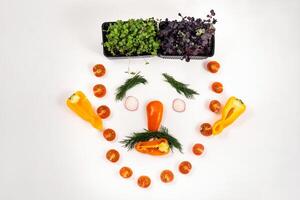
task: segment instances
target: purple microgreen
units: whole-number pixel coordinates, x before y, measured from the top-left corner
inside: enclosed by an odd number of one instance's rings
[[[166,19],[165,21],[161,21],[160,26],[160,30],[158,34],[158,37],[160,41],[161,53],[164,55],[178,56],[182,56],[181,58],[189,61],[191,56],[201,56],[206,55],[211,53],[212,49],[212,38],[215,32],[214,24],[218,21],[214,18],[215,14],[214,10],[211,10],[205,19],[184,16],[180,13],[177,15],[180,16],[181,20],[172,20]]]

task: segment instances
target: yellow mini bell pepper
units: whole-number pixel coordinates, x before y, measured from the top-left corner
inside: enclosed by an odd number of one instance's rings
[[[222,117],[220,120],[216,121],[214,125],[213,126],[213,135],[217,135],[221,133],[223,129],[230,125],[231,124],[245,111],[246,107],[246,105],[239,99],[235,97],[230,97],[224,107],[222,111]]]
[[[68,98],[66,102],[67,106],[74,112],[83,119],[87,121],[95,128],[101,131],[103,130],[103,125],[102,120],[94,111],[91,104],[83,92],[79,91],[77,91]]]

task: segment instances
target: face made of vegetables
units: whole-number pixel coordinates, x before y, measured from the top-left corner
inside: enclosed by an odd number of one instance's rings
[[[157,156],[165,155],[175,148],[182,152],[182,146],[176,138],[169,134],[167,128],[160,125],[163,117],[164,107],[160,101],[156,100],[148,103],[146,109],[148,126],[144,132],[136,132],[120,141],[124,146],[130,150],[133,149],[141,153]],[[77,91],[67,99],[66,105],[79,116],[90,123],[95,128],[103,132],[103,136],[109,141],[111,141],[115,138],[115,134],[114,130],[110,129],[103,130],[102,118],[103,119],[107,118],[110,114],[110,109],[104,105],[100,106],[95,113],[90,102],[81,91]],[[216,121],[212,128],[208,123],[202,124],[200,132],[206,136],[221,134],[222,130],[234,122],[245,110],[246,106],[241,100],[231,96],[222,110],[222,116],[220,120]],[[147,80],[139,73],[133,73],[131,78],[127,79],[124,84],[117,88],[116,101],[121,100],[126,96],[126,92],[131,88],[140,84],[147,84]],[[199,95],[196,91],[188,87],[188,84],[177,81],[174,77],[165,73],[162,74],[165,79],[178,93],[183,95],[187,98],[194,98],[194,95]],[[132,96],[127,96],[125,102],[125,107],[132,112],[138,109],[138,102],[136,98]],[[98,84],[93,87],[94,95],[99,98],[103,97],[106,93],[106,89],[104,85]],[[173,109],[177,112],[183,112],[185,109],[185,102],[180,99],[175,99],[173,102]],[[105,69],[103,65],[99,64],[94,66],[93,71],[96,76],[101,78],[105,73]],[[216,100],[210,102],[210,110],[217,113],[221,111],[221,103]],[[217,93],[221,93],[223,89],[222,83],[216,82],[212,84],[212,89]],[[218,71],[219,67],[218,63],[214,62],[209,62],[207,68],[214,73]]]

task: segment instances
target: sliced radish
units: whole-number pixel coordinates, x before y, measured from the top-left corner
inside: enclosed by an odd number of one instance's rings
[[[125,100],[124,105],[127,110],[132,111],[136,111],[138,109],[139,103],[137,98],[132,96],[128,96]]]
[[[173,104],[172,106],[174,111],[179,112],[184,112],[185,110],[186,105],[184,101],[181,99],[177,99],[179,98],[173,100]]]

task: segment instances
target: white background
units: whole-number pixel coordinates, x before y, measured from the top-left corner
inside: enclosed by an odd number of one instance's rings
[[[259,0],[228,1],[172,0],[153,0],[149,1],[117,0],[50,0],[46,1],[30,0],[0,0],[0,167],[0,199],[9,200],[28,199],[32,200],[133,199],[199,199],[220,200],[285,199],[294,200],[299,199],[300,163],[299,159],[300,147],[300,100],[299,85],[300,67],[299,63],[300,43],[299,1]],[[204,68],[205,61],[192,61],[188,63],[178,60],[165,60],[158,58],[146,59],[151,64],[145,65],[145,59],[117,60],[109,60],[102,55],[101,44],[101,23],[105,21],[142,17],[177,18],[177,12],[197,17],[204,17],[211,8],[215,9],[218,19],[216,35],[216,52],[213,58],[219,61],[222,66],[218,74],[214,75],[207,72]],[[152,99],[160,99],[165,104],[165,116],[162,123],[184,144],[184,155],[177,152],[164,158],[159,158],[142,155],[133,151],[128,152],[117,142],[109,143],[104,140],[100,133],[72,113],[65,105],[65,99],[77,89],[85,92],[95,107],[106,104],[112,109],[112,116],[104,122],[106,127],[112,127],[117,131],[119,140],[132,132],[146,128],[145,104]],[[247,104],[247,112],[221,135],[216,137],[205,138],[198,133],[199,125],[204,122],[214,122],[218,117],[207,110],[207,103],[214,98],[219,99],[223,104],[232,94],[240,98]],[[123,72],[129,67],[134,71],[141,71],[149,81],[148,85],[134,88],[128,93],[139,98],[140,108],[137,112],[129,112],[124,109],[122,102],[114,102],[115,89],[129,76]],[[170,73],[180,80],[189,84],[201,94],[194,100],[186,100],[187,109],[184,114],[175,113],[171,108],[171,103],[174,98],[181,97],[163,81],[160,74],[164,72]],[[159,179],[159,172],[166,168],[173,170],[175,174],[175,181],[170,184],[162,184]],[[102,99],[95,98],[92,93],[92,86],[97,83],[106,84],[108,91],[107,96]],[[110,148],[117,148],[121,154],[121,159],[116,165],[105,160],[105,152]],[[181,160],[189,160],[194,166],[190,175],[178,174],[177,166]],[[142,174],[149,175],[152,179],[152,186],[147,189],[141,189],[136,184],[137,177]],[[95,63],[103,63],[107,70],[107,75],[101,79],[94,77],[91,70]],[[134,176],[129,181],[119,177],[118,170],[122,165],[129,165],[134,171]],[[192,156],[191,145],[197,142],[203,143],[207,149],[202,157]],[[226,89],[222,95],[213,94],[208,86],[214,81],[221,81]]]

